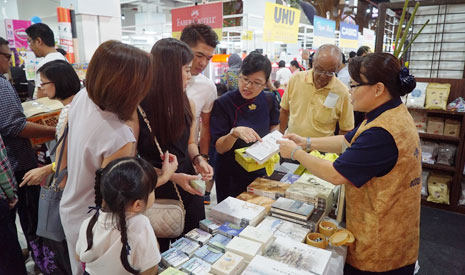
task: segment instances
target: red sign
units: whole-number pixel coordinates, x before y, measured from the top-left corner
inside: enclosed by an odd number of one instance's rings
[[[172,9],[172,31],[174,37],[179,37],[181,32],[184,28],[190,24],[195,23],[202,23],[211,26],[217,33],[221,34],[222,30],[223,22],[223,2],[216,2],[218,3],[206,4],[202,4],[195,6],[185,7],[177,9]]]

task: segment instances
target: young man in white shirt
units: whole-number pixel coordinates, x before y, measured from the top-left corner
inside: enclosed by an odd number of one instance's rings
[[[209,25],[202,24],[191,24],[183,29],[180,40],[188,44],[193,52],[194,56],[191,69],[191,73],[192,77],[189,81],[187,87],[187,95],[190,100],[194,102],[196,111],[195,117],[196,121],[195,141],[199,144],[201,156],[208,160],[208,156],[210,143],[210,117],[214,102],[217,96],[216,87],[212,81],[202,74],[213,56],[216,47],[218,43],[218,36]],[[213,184],[213,180],[208,182],[204,199],[204,204],[210,204],[210,193]]]
[[[44,57],[44,59],[40,61],[36,68],[35,85],[36,88],[40,86],[40,76],[36,71],[45,64],[51,61],[58,60],[67,60],[64,56],[55,49],[55,43],[54,36],[53,32],[48,25],[41,23],[37,23],[30,26],[25,30],[27,35],[27,41],[31,50],[32,50],[37,58]],[[34,98],[39,98],[47,96],[37,89],[34,94]]]
[[[280,60],[278,64],[279,68],[277,72],[276,73],[276,81],[278,81],[285,87],[286,87],[292,75],[292,73],[289,69],[285,67],[286,64],[284,60]]]

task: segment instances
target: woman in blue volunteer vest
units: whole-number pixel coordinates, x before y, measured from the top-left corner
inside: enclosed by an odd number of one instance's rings
[[[217,197],[218,203],[229,196],[235,197],[246,190],[247,186],[256,178],[265,175],[264,169],[252,172],[248,172],[235,161],[234,150],[249,146],[278,127],[279,121],[279,113],[278,104],[272,95],[263,92],[271,72],[271,64],[269,60],[258,52],[251,52],[244,60],[240,69],[239,82],[239,89],[228,92],[215,101],[211,116],[210,126],[212,142],[215,146],[218,153],[217,161],[215,169]]]
[[[406,68],[402,69],[399,60],[389,53],[375,53],[355,58],[349,63],[351,101],[356,111],[366,112],[365,118],[361,125],[345,135],[310,139],[291,134],[286,136],[290,141],[279,141],[281,156],[297,160],[316,176],[338,185],[344,184],[346,189],[346,216],[347,228],[354,233],[355,243],[349,247],[344,274],[368,274],[368,272],[381,272],[381,274],[413,274],[415,263],[418,257],[419,241],[419,234],[421,174],[421,152],[418,133],[412,118],[400,97],[409,93],[415,88],[416,82]],[[309,155],[301,148],[328,152],[341,153],[340,157],[333,163]]]

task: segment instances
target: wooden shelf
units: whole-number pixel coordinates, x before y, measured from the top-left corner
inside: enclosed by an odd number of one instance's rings
[[[416,108],[408,107],[409,110],[421,112],[427,112],[433,114],[442,114],[455,115],[464,116],[465,114],[465,112],[460,112],[444,110],[433,110],[420,108]]]
[[[439,140],[443,141],[460,142],[460,138],[458,137],[449,136],[441,135],[426,133],[419,133],[420,138],[431,139]]]
[[[438,164],[434,164],[422,163],[422,167],[425,168],[435,170],[445,171],[450,172],[455,172],[456,168],[456,167],[448,165]]]

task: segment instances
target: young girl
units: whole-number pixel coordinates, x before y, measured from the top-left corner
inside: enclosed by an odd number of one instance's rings
[[[84,220],[80,229],[76,250],[78,260],[85,263],[85,272],[89,274],[157,274],[158,264],[161,258],[159,251],[156,237],[153,229],[147,217],[141,214],[144,210],[152,205],[154,201],[154,189],[157,182],[157,175],[151,164],[140,158],[125,157],[111,161],[104,169],[97,170],[95,184],[95,206],[96,213],[91,217]]]

